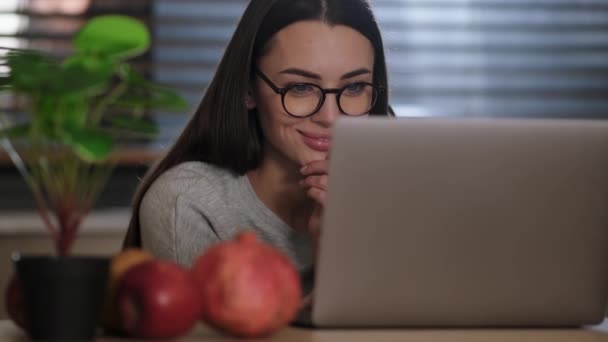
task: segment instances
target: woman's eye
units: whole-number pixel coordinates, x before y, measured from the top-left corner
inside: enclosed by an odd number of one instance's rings
[[[351,96],[353,95],[357,95],[361,94],[364,90],[367,84],[363,83],[354,83],[347,85],[344,89],[344,93]]]
[[[289,92],[300,95],[315,93],[315,89],[316,89],[313,85],[307,84],[296,84],[289,86],[290,88]]]

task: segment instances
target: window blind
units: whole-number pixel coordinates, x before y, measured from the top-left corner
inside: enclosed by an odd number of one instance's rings
[[[608,0],[373,0],[373,6],[384,37],[387,53],[392,104],[400,116],[492,116],[602,118],[608,117]],[[154,36],[152,51],[137,60],[137,66],[154,79],[176,87],[189,101],[192,109],[181,114],[157,113],[162,133],[154,145],[163,148],[173,141],[198,103],[248,2],[244,0],[0,0],[0,46],[42,49],[61,57],[69,52],[69,38],[89,17],[109,13],[124,13],[141,19],[149,24]],[[128,173],[113,177],[113,184],[100,201],[104,205],[128,205],[135,183],[135,175]],[[11,190],[18,178],[14,168],[10,171],[3,170],[1,189],[17,194],[28,194],[23,182],[22,188]],[[25,200],[14,196],[0,204],[0,208],[34,208],[29,194]],[[0,112],[19,113],[19,105],[9,94],[0,96]],[[0,65],[0,73],[7,71]]]
[[[387,53],[392,104],[400,116],[507,116],[530,117],[606,117],[608,113],[608,3],[604,0],[374,0],[372,4],[383,33]],[[157,43],[154,55],[156,78],[179,88],[194,106],[198,102],[247,3],[243,0],[156,0],[153,6]]]
[[[24,48],[44,51],[56,57],[61,58],[72,52],[71,41],[76,31],[89,19],[95,16],[105,14],[124,14],[140,19],[150,26],[151,18],[151,4],[149,0],[132,0],[126,1],[114,0],[0,0],[0,48]],[[10,94],[5,92],[0,95],[0,112],[7,113],[14,117],[18,117],[22,110],[22,104],[17,102],[16,98]],[[152,63],[150,63],[150,52],[133,60],[134,66],[145,74],[150,74]],[[6,66],[0,65],[0,74],[4,74],[8,71]],[[7,53],[7,49],[0,49],[0,55]]]
[[[89,18],[103,14],[126,14],[140,19],[150,25],[154,19],[151,15],[152,4],[150,0],[0,0],[0,47],[13,48],[31,48],[48,52],[58,57],[62,57],[71,52],[70,42],[74,34]],[[159,157],[150,151],[140,149],[138,144],[134,148],[119,153],[120,164],[117,168],[95,206],[96,209],[103,208],[128,207],[136,186],[145,172],[147,163]],[[0,146],[0,207],[0,211],[30,211],[36,208],[33,198],[25,182],[10,161],[4,150]],[[6,113],[11,120],[20,121],[23,117],[23,106],[11,95],[3,92],[0,96],[0,113]],[[136,67],[147,74],[151,74],[152,64],[149,53],[135,60]],[[0,65],[0,73],[7,73],[6,66]],[[6,215],[0,213],[0,217],[4,220]],[[0,50],[1,55],[7,50]]]
[[[608,3],[604,0],[373,0],[372,5],[382,30],[387,54],[392,104],[400,116],[491,116],[604,118],[608,116]],[[0,46],[40,48],[61,55],[69,51],[68,41],[73,33],[91,16],[107,13],[122,13],[138,17],[150,25],[154,38],[152,51],[135,62],[155,80],[175,87],[188,99],[192,109],[181,114],[156,113],[162,128],[160,144],[173,140],[197,105],[248,2],[244,0],[80,0],[49,1],[45,0],[1,0],[0,5]],[[11,111],[19,106],[6,94],[0,101],[0,110]]]
[[[601,0],[420,0],[416,1],[376,0],[375,4],[378,20],[382,26],[388,50],[393,103],[406,115],[505,116],[528,117],[580,117],[591,118],[608,116],[608,2]]]

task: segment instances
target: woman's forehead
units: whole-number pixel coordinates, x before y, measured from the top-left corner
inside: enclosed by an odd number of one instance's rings
[[[284,69],[296,67],[320,74],[325,75],[334,73],[339,74],[364,67],[372,69],[374,61],[374,52],[370,41],[359,32],[347,26],[341,25],[330,25],[320,21],[301,21],[283,28],[273,38],[266,53],[260,60],[260,67],[269,72],[279,72]]]

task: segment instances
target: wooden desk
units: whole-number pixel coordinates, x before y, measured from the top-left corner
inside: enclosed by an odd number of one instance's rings
[[[406,342],[410,341],[421,342],[597,342],[608,341],[608,320],[602,325],[585,329],[523,329],[515,330],[503,329],[463,329],[459,330],[445,329],[440,330],[424,329],[374,330],[322,330],[291,328],[285,328],[274,336],[256,341],[320,342],[398,342]],[[237,339],[225,337],[199,324],[190,334],[177,340],[182,342],[197,341],[236,341]],[[9,321],[0,321],[0,341],[7,342],[23,342],[28,341],[27,337],[15,326]],[[102,342],[125,342],[131,340],[100,337],[95,341]]]

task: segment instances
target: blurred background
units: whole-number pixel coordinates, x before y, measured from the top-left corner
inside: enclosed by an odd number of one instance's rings
[[[388,61],[391,102],[398,115],[406,117],[443,116],[608,118],[608,0],[373,0],[372,3],[384,37]],[[153,33],[153,45],[150,51],[136,60],[136,67],[149,78],[177,88],[189,102],[190,109],[181,113],[153,112],[146,114],[161,125],[161,135],[153,141],[133,140],[120,153],[120,162],[94,211],[86,220],[74,252],[109,254],[118,250],[130,215],[129,204],[135,188],[150,164],[157,160],[176,137],[198,104],[240,16],[248,0],[0,0],[0,47],[40,49],[60,57],[70,52],[70,39],[86,20],[99,14],[120,13],[142,19]],[[31,194],[4,151],[0,150],[0,283],[1,289],[11,267],[9,253],[14,250],[25,252],[52,252],[52,245],[35,210]],[[0,96],[0,111],[15,120],[23,116],[20,105],[10,93]],[[0,74],[8,72],[5,66],[0,65]],[[4,316],[2,304],[0,318]]]
[[[493,116],[602,118],[608,115],[608,2],[604,0],[373,0],[373,5],[386,44],[391,90],[391,102],[399,116]],[[69,52],[71,36],[88,18],[105,13],[121,13],[145,20],[154,35],[153,46],[149,53],[138,59],[136,64],[148,77],[179,89],[191,104],[191,109],[179,114],[158,112],[149,114],[161,125],[161,135],[154,141],[136,141],[126,150],[110,184],[98,204],[98,208],[128,207],[134,187],[149,165],[175,138],[198,103],[247,2],[241,0],[1,0],[0,5],[0,46],[39,49],[61,56]],[[4,154],[0,154],[0,221],[2,212],[33,209],[31,195]],[[0,111],[19,117],[19,104],[8,94],[0,99]]]

